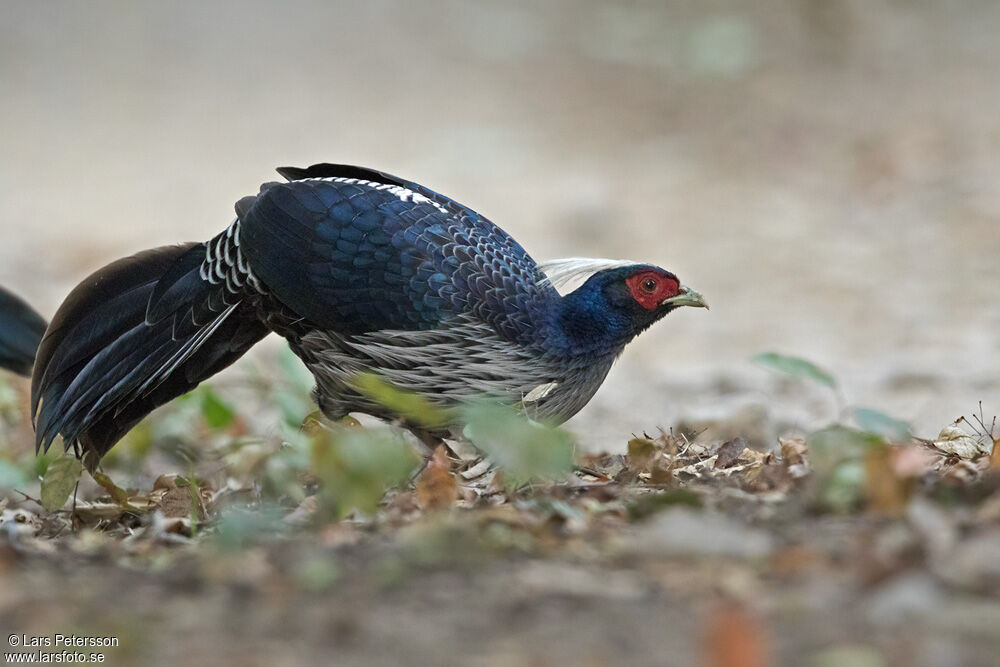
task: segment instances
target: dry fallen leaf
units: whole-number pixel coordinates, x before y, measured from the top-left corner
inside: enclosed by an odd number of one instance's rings
[[[190,516],[194,510],[201,510],[194,506],[194,499],[192,495],[190,487],[175,486],[174,488],[168,489],[164,495],[160,498],[158,505],[158,509],[165,518],[178,518]]]
[[[893,463],[893,451],[888,447],[880,447],[872,450],[865,456],[865,479],[868,508],[886,516],[901,516],[906,507],[912,487],[912,480],[907,480],[896,473]]]
[[[629,460],[631,467],[640,472],[648,472],[653,459],[656,454],[656,447],[652,440],[645,438],[634,438],[627,443]]]
[[[656,459],[651,468],[649,480],[651,484],[656,485],[671,484],[674,479],[673,474],[675,467],[675,461],[662,456]]]
[[[153,488],[154,490],[175,488],[177,486],[176,481],[177,475],[173,474],[165,474],[159,476],[154,482]]]
[[[955,455],[964,459],[974,459],[984,455],[991,455],[993,448],[993,443],[975,438],[956,426],[952,425],[942,429],[937,439],[932,442],[933,446],[943,452]]]
[[[805,458],[807,450],[806,444],[804,438],[779,438],[782,459],[786,466],[799,465],[805,463]]]
[[[717,451],[717,458],[715,462],[715,469],[721,469],[731,467],[740,459],[745,449],[747,449],[747,443],[744,438],[738,437],[724,443]]]
[[[439,445],[416,483],[416,494],[419,505],[426,509],[443,509],[451,506],[457,498],[458,492],[457,482],[451,471],[451,462],[444,447]]]
[[[109,476],[101,472],[95,472],[92,476],[97,483],[108,492],[113,502],[127,509],[129,508],[128,503],[128,494],[114,483]]]

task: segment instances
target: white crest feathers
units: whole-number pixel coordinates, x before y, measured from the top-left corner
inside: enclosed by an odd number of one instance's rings
[[[555,259],[538,263],[538,267],[545,275],[548,282],[553,285],[562,296],[571,292],[581,285],[594,274],[607,269],[621,268],[638,264],[629,260],[618,260],[599,258],[574,257],[572,258]]]

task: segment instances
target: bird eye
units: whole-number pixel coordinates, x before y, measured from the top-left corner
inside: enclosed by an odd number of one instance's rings
[[[643,289],[646,291],[651,293],[655,291],[657,284],[655,280],[650,278],[643,282]]]

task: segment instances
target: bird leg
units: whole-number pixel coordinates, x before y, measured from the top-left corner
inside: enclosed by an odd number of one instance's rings
[[[437,447],[443,445],[450,456],[452,454],[451,449],[445,440],[425,430],[404,422],[403,420],[395,420],[393,425],[408,431],[412,435],[415,446],[419,451],[421,455],[421,462],[410,475],[409,481],[412,483],[417,479],[427,466],[431,460]]]
[[[453,434],[454,440],[445,439],[419,427],[405,426],[414,436],[424,455],[422,463],[411,476],[411,482],[415,480],[426,467],[430,461],[437,447],[442,446],[452,461],[458,464],[458,471],[477,471],[472,477],[463,477],[466,481],[480,477],[495,467],[491,460],[459,434]]]
[[[405,428],[411,432],[415,437],[418,444],[425,458],[431,458],[435,450],[438,446],[443,445],[447,446],[443,439],[423,429],[401,424]]]
[[[406,429],[414,436],[425,459],[432,457],[437,447],[443,446],[450,457],[457,461],[464,460],[460,452],[456,450],[448,440],[429,431],[419,427],[415,427],[409,424],[397,422],[397,425]]]

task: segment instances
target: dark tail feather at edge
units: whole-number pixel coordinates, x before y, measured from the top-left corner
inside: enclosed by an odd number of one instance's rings
[[[185,393],[235,361],[269,332],[247,303],[224,303],[217,286],[198,280],[198,264],[190,260],[204,243],[156,248],[115,262],[93,273],[71,292],[54,316],[39,346],[32,379],[31,408],[36,430],[36,448],[46,450],[60,434],[68,451],[71,447],[91,471],[118,440],[153,409]],[[151,301],[155,295],[171,294],[169,311]],[[146,315],[156,305],[156,318]]]
[[[47,325],[45,319],[20,298],[0,287],[0,368],[5,368],[21,375],[30,376],[34,357]]]

